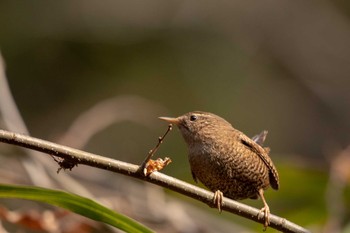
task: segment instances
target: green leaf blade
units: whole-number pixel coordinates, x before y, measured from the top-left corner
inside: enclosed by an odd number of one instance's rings
[[[153,231],[143,225],[128,217],[113,211],[90,199],[66,192],[36,187],[24,186],[6,185],[0,184],[0,198],[17,198],[29,200],[42,202],[63,208],[69,210],[78,214],[97,221],[103,222],[122,230],[126,232],[130,232],[149,233]]]

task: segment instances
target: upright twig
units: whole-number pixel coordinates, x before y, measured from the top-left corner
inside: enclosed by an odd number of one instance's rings
[[[152,157],[156,152],[160,146],[166,136],[172,129],[172,124],[169,124],[169,125],[166,131],[163,136],[162,136],[158,138],[158,142],[156,146],[152,149],[149,152],[145,159],[140,166],[140,168],[139,172],[144,173],[144,168],[145,170],[146,165]]]

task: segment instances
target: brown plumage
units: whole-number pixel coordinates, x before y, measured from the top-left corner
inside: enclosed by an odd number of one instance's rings
[[[231,124],[222,118],[214,114],[205,112],[196,111],[190,112],[176,118],[161,117],[161,119],[177,125],[181,132],[188,146],[189,154],[189,159],[192,175],[195,181],[199,180],[215,194],[214,200],[218,205],[219,210],[223,196],[236,200],[250,198],[255,199],[259,197],[263,200],[264,206],[260,211],[264,213],[265,221],[265,228],[269,223],[269,208],[263,196],[264,190],[270,186],[277,190],[279,187],[279,179],[277,171],[273,163],[268,154],[270,150],[259,145],[264,141],[258,138],[256,142],[241,132],[233,128]]]

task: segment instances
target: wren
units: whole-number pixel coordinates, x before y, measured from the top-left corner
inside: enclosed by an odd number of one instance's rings
[[[223,196],[236,200],[249,198],[254,199],[261,198],[263,202],[264,206],[260,211],[258,216],[263,213],[265,230],[269,223],[269,219],[270,209],[264,197],[264,191],[270,186],[276,190],[279,188],[279,178],[278,173],[269,155],[269,148],[264,148],[258,144],[263,142],[265,138],[255,141],[236,129],[228,122],[224,119],[214,114],[200,111],[194,111],[175,118],[163,117],[159,118],[173,124],[177,125],[188,147],[188,156],[193,178],[195,182],[200,181],[208,188],[214,192],[214,202],[220,211]],[[264,138],[267,132],[265,131]]]

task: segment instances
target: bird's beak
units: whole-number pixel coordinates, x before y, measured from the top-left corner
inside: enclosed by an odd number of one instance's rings
[[[159,117],[159,119],[166,121],[169,123],[171,123],[177,125],[178,125],[180,121],[179,118],[165,117]]]

